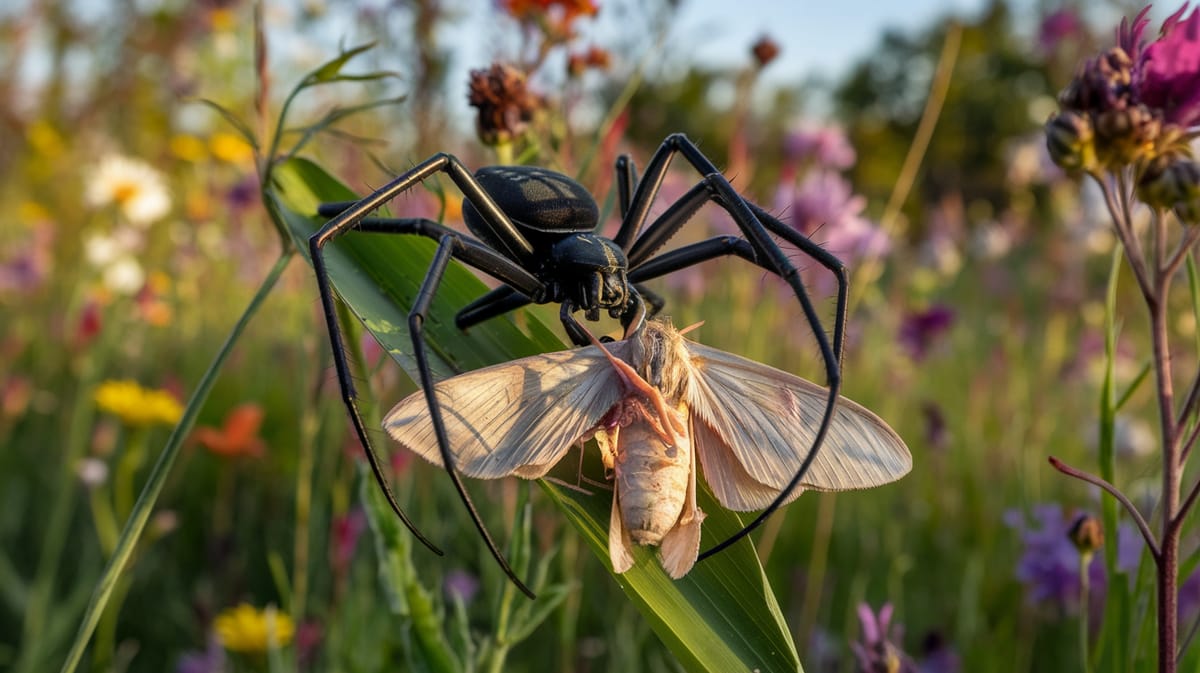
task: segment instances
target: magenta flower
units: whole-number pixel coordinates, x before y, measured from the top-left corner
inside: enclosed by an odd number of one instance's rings
[[[1037,41],[1041,50],[1047,53],[1052,52],[1064,39],[1082,34],[1083,24],[1076,10],[1072,8],[1064,8],[1053,12],[1044,17],[1039,27]]]
[[[1143,47],[1139,44],[1129,45],[1135,50],[1129,54],[1135,61],[1132,86],[1136,99],[1152,108],[1161,110],[1164,122],[1186,128],[1200,123],[1200,7],[1193,9],[1188,18],[1182,18],[1189,8],[1187,3],[1165,20],[1158,39]],[[1145,25],[1144,9],[1129,30],[1126,39],[1132,42],[1139,40]]]
[[[892,629],[891,618],[894,610],[890,603],[885,603],[876,614],[867,603],[859,603],[858,614],[862,633],[860,643],[851,643],[858,665],[856,672],[861,673],[916,673],[916,669],[911,659],[893,642],[901,639],[900,628]]]
[[[913,360],[923,360],[940,336],[950,329],[956,318],[954,310],[949,306],[937,304],[923,310],[907,313],[902,320],[898,335],[899,342]]]
[[[330,554],[331,565],[335,573],[340,576],[347,572],[355,554],[358,540],[365,529],[367,524],[365,513],[361,508],[355,508],[344,515],[335,517],[331,525],[331,543]]]

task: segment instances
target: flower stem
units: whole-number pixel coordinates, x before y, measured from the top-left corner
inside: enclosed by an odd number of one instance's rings
[[[1079,557],[1080,597],[1080,608],[1079,623],[1080,627],[1079,640],[1081,662],[1084,673],[1091,673],[1091,669],[1088,642],[1089,638],[1090,586],[1089,566],[1092,559],[1092,553],[1080,552]]]
[[[225,361],[244,330],[274,286],[291,260],[293,249],[287,248],[280,256],[219,350],[194,391],[180,421],[168,439],[148,478],[123,530],[113,554],[93,593],[72,646],[61,669],[61,673],[72,673],[77,668],[87,644],[117,585],[123,570],[133,553],[135,545],[144,529],[173,464],[202,407],[208,396]]]

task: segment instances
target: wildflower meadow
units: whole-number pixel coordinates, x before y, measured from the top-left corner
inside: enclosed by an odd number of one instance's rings
[[[1200,166],[1194,156],[1200,120],[1200,6],[989,2],[972,11],[933,13],[920,27],[884,31],[835,76],[785,70],[786,37],[829,30],[817,22],[770,26],[723,67],[701,58],[706,40],[677,32],[687,2],[610,0],[503,0],[455,3],[99,2],[71,5],[28,1],[0,9],[0,194],[7,205],[0,240],[0,670],[212,673],[306,671],[807,671],[811,673],[1114,673],[1200,671],[1200,532],[1195,525],[1200,476],[1189,457],[1200,436]],[[535,242],[573,227],[628,254],[631,292],[698,342],[827,385],[876,414],[908,445],[912,471],[874,487],[829,493],[813,487],[763,520],[719,503],[770,503],[784,486],[760,480],[753,457],[699,458],[746,491],[732,494],[701,477],[688,496],[703,518],[699,560],[677,580],[641,545],[616,573],[609,541],[615,467],[591,440],[550,467],[529,459],[513,478],[460,480],[391,441],[381,426],[393,405],[432,381],[581,343],[564,325],[560,302],[592,333],[618,339],[642,314],[595,308],[556,286],[533,296],[557,262],[524,251],[457,168],[494,165],[538,166],[573,180],[596,201],[522,195],[508,214]],[[424,166],[429,175],[355,216],[357,200]],[[487,17],[468,50],[456,29],[468,13]],[[601,299],[623,291],[598,275],[591,289]],[[356,225],[331,237],[326,223],[354,216]],[[639,240],[623,223],[672,234]],[[816,429],[791,431],[805,456]]]

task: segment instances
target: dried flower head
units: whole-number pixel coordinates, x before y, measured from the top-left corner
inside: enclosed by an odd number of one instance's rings
[[[495,145],[507,143],[525,133],[536,112],[544,106],[544,100],[527,89],[526,74],[513,67],[496,63],[489,68],[471,71],[469,85],[469,104],[477,109],[477,133],[484,144]]]
[[[779,44],[764,34],[752,46],[751,51],[756,63],[759,68],[763,68],[777,58],[781,50]]]

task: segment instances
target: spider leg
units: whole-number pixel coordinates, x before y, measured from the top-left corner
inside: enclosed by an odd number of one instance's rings
[[[441,238],[423,284],[414,302],[408,317],[408,326],[413,345],[420,380],[425,396],[444,466],[480,534],[492,555],[513,583],[532,600],[536,595],[518,578],[492,539],[480,517],[454,466],[454,458],[450,449],[431,371],[427,360],[423,329],[425,319],[438,286],[455,251],[461,244],[459,236],[448,234]]]
[[[830,428],[841,385],[840,350],[846,316],[841,298],[846,291],[843,285],[839,287],[838,323],[835,327],[835,346],[831,344],[797,269],[770,233],[774,233],[807,251],[820,248],[811,242],[803,243],[785,231],[788,227],[768,216],[765,222],[758,217],[766,211],[751,207],[696,145],[682,134],[673,134],[667,138],[652,157],[636,190],[615,241],[629,251],[630,275],[635,282],[647,278],[639,268],[665,273],[718,255],[715,244],[704,242],[683,248],[680,256],[663,255],[667,261],[656,268],[647,264],[649,257],[688,221],[698,208],[710,200],[728,212],[741,231],[750,250],[736,243],[728,254],[752,253],[754,263],[777,274],[793,289],[820,349],[826,372],[828,400],[812,445],[794,476],[771,504],[737,533],[699,555],[699,559],[707,558],[736,542],[758,526],[787,500],[811,465]],[[643,232],[642,228],[671,160],[679,153],[702,176],[701,180]],[[845,275],[840,262],[827,253],[820,253],[813,258],[834,270],[841,285]],[[714,248],[695,247],[709,244]],[[635,241],[630,239],[641,232]]]
[[[618,191],[619,212],[623,219],[626,215],[629,209],[631,198],[637,183],[637,173],[635,164],[629,155],[622,154],[617,159],[615,164],[616,184]]]
[[[644,300],[647,305],[647,309],[646,318],[655,317],[665,306],[665,300],[662,296],[639,283],[634,282],[633,287],[640,297]]]
[[[456,317],[456,324],[460,329],[465,330],[479,323],[530,304],[532,300],[510,286],[502,286],[492,290],[475,300],[459,311]]]
[[[392,509],[410,531],[425,545],[440,555],[441,551],[419,531],[398,505],[372,445],[357,405],[357,394],[345,355],[344,341],[338,324],[332,287],[324,256],[324,247],[333,239],[351,230],[420,235],[440,241],[448,237],[453,242],[446,253],[534,297],[545,291],[544,285],[513,259],[527,259],[533,248],[456,158],[440,153],[370,195],[352,204],[326,204],[321,212],[338,214],[309,238],[309,250],[317,282],[343,400],[376,481],[385,494]],[[492,229],[497,240],[505,244],[512,256],[507,256],[459,233],[428,220],[379,218],[368,215],[385,202],[439,171],[446,172],[473,203]],[[445,270],[448,257],[436,272],[428,273],[410,318],[410,329],[415,324],[414,341],[422,383],[428,400],[432,394],[432,376],[428,367],[421,330],[432,294]],[[533,595],[513,573],[488,535],[458,478],[448,451],[444,430],[437,435],[444,465],[493,555],[516,585],[527,595]],[[433,413],[433,417],[440,423],[440,413]]]
[[[532,592],[517,578],[486,530],[456,471],[445,433],[440,407],[433,395],[434,385],[427,357],[423,331],[424,321],[437,288],[452,257],[532,294],[542,291],[541,283],[518,265],[495,251],[453,230],[428,220],[364,217],[356,227],[362,232],[418,235],[438,240],[439,246],[409,313],[409,325],[420,382],[425,392],[445,468],[488,548],[504,571],[523,592],[532,596]],[[315,235],[309,242],[334,354],[335,367],[352,424],[363,446],[377,482],[388,496],[390,504],[407,526],[428,546],[440,553],[411,523],[396,504],[357,408],[357,396],[345,357],[342,337],[333,306],[333,296],[323,256],[323,242]]]

